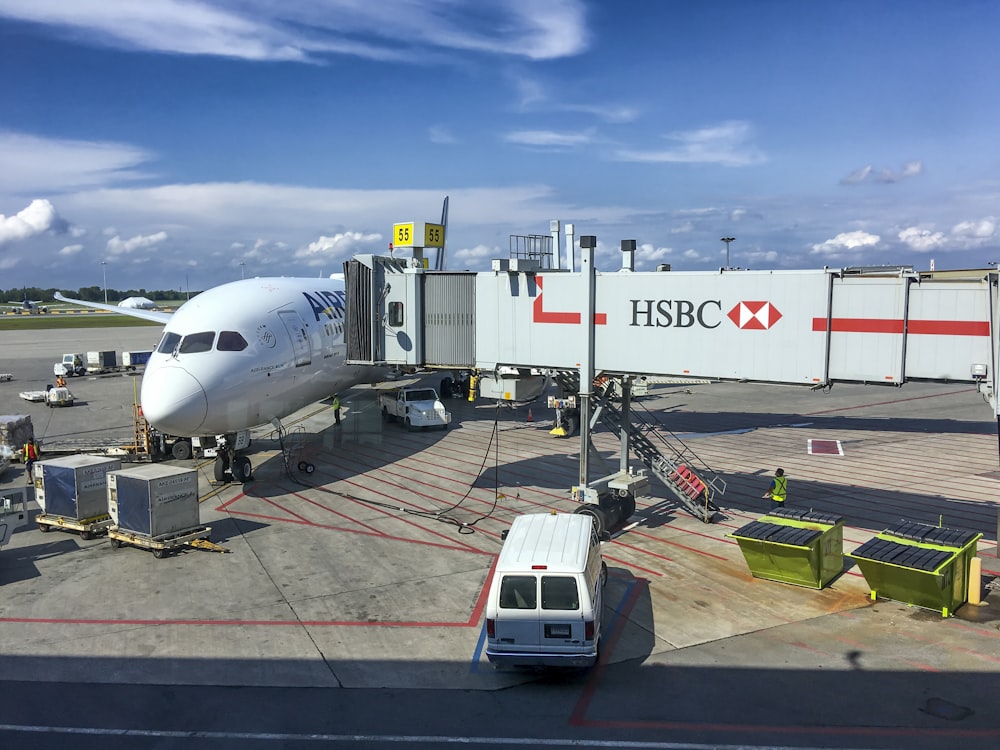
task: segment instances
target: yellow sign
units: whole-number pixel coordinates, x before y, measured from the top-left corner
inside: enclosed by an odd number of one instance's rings
[[[444,246],[445,227],[440,224],[407,222],[409,223],[398,223],[393,225],[393,247],[422,247],[439,248]]]
[[[424,247],[443,247],[444,243],[444,226],[439,224],[434,224],[428,223],[424,225]]]
[[[414,246],[414,222],[394,224],[393,229],[393,242],[394,246]]]

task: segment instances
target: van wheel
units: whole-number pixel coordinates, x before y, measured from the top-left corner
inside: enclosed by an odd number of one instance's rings
[[[608,577],[608,570],[606,562],[602,561],[601,568],[601,584],[602,586],[606,585]]]
[[[605,511],[597,505],[589,504],[583,504],[574,511],[575,514],[586,515],[590,515],[592,519],[596,533],[599,535],[607,530],[607,517]]]

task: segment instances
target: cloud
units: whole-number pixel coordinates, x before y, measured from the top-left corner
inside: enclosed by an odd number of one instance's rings
[[[153,155],[137,147],[111,142],[93,142],[48,138],[8,131],[0,131],[0,191],[16,194],[28,192],[62,191],[106,185],[120,180],[132,180],[146,176],[134,169],[139,165],[150,160]]]
[[[0,213],[0,245],[36,236],[48,231],[63,231],[66,223],[60,218],[51,202],[44,199],[36,199],[15,215],[7,217]]]
[[[453,135],[449,129],[439,125],[433,125],[428,130],[428,136],[431,142],[440,145],[452,145],[458,143],[457,138]]]
[[[850,232],[840,233],[833,238],[812,246],[811,254],[819,254],[833,258],[840,257],[846,254],[854,253],[877,246],[881,239],[879,235],[876,235],[860,230]]]
[[[941,232],[933,232],[929,230],[915,227],[911,227],[903,230],[898,233],[898,239],[911,249],[918,252],[928,252],[941,247],[946,243],[947,239],[945,234]]]
[[[505,141],[512,144],[536,147],[562,149],[571,149],[594,142],[593,132],[576,132],[578,133],[538,130],[510,131],[502,137]]]
[[[59,250],[58,255],[65,257],[71,257],[76,255],[83,249],[83,245],[79,244],[74,244],[66,246]]]
[[[752,134],[752,126],[746,121],[729,121],[719,125],[695,130],[669,133],[664,136],[672,145],[668,148],[656,150],[636,150],[622,149],[615,154],[616,158],[623,161],[651,163],[712,163],[732,167],[749,166],[765,162],[766,158],[760,150],[747,143]]]
[[[890,184],[921,175],[923,171],[923,162],[918,160],[904,162],[902,167],[898,172],[888,168],[881,168],[876,170],[870,164],[856,170],[840,180],[840,184],[851,185],[866,183]]]
[[[143,0],[139,2],[96,0],[5,0],[0,6],[0,17],[51,27],[95,46],[108,46],[170,54],[219,56],[259,61],[319,62],[334,54],[380,60],[427,59],[432,52],[472,51],[542,60],[578,55],[589,43],[583,0],[548,0],[543,4],[528,0],[501,0],[487,4],[457,4],[451,0],[380,0],[373,2],[330,0],[321,3],[244,0],[237,4],[222,0]]]
[[[116,236],[108,240],[107,245],[107,251],[113,255],[121,255],[133,253],[134,251],[152,247],[168,239],[168,233],[161,231],[154,234],[145,236],[139,235],[123,240]]]
[[[966,241],[976,243],[992,239],[996,234],[996,220],[993,216],[988,218],[974,221],[964,221],[954,226],[951,231],[953,236]]]
[[[305,261],[307,266],[317,266],[329,263],[334,260],[345,260],[351,256],[363,252],[371,252],[375,250],[376,254],[381,254],[384,249],[381,244],[384,237],[378,233],[344,232],[329,236],[322,236],[295,252],[294,257]],[[376,249],[371,246],[375,243],[380,243]]]

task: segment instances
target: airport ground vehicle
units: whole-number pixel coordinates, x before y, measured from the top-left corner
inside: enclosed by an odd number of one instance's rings
[[[400,421],[410,429],[436,426],[446,430],[451,421],[451,414],[445,408],[434,389],[429,387],[415,387],[411,388],[399,388],[379,393],[378,402],[384,421]]]
[[[52,374],[66,376],[83,376],[87,371],[83,355],[79,353],[67,353],[62,355],[62,360],[54,365]]]
[[[498,665],[587,667],[596,663],[602,630],[603,593],[608,571],[601,555],[600,540],[591,518],[585,514],[529,514],[517,517],[505,537],[490,586],[486,615],[487,642],[486,653],[490,661]]]

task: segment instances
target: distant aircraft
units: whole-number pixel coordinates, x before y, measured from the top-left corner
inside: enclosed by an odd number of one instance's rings
[[[49,308],[42,306],[43,300],[29,300],[27,296],[26,288],[25,288],[22,302],[18,306],[9,308],[11,312],[16,314],[23,313],[33,314],[42,313],[47,313]]]
[[[228,471],[236,482],[251,479],[251,460],[235,450],[235,433],[267,423],[279,424],[281,419],[307,405],[364,382],[377,382],[387,374],[386,368],[345,364],[345,293],[343,280],[307,278],[257,278],[232,282],[207,290],[181,305],[174,314],[74,300],[57,293],[56,299],[166,324],[161,339],[146,366],[141,385],[141,406],[148,423],[165,435],[192,437],[224,436],[225,449],[216,457],[215,478],[222,481]]]

